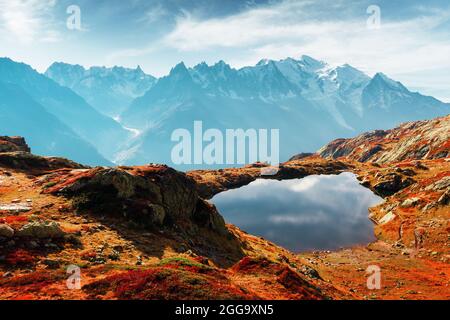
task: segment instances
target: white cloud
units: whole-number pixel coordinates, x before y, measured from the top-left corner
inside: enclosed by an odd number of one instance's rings
[[[272,215],[268,217],[268,221],[274,224],[282,224],[299,225],[303,225],[325,223],[329,222],[330,218],[324,212],[320,211],[313,212],[301,212],[301,215],[297,213],[291,214],[282,214]]]
[[[168,15],[170,13],[159,3],[154,6],[153,6],[145,12],[144,16],[141,20],[142,22],[150,24],[154,23],[158,21],[162,18]]]
[[[13,39],[23,44],[29,44],[37,40],[44,42],[53,42],[59,40],[59,33],[52,28],[52,11],[56,4],[57,0],[0,0],[0,38]]]
[[[303,179],[290,185],[290,190],[294,191],[295,192],[303,192],[312,189],[319,181],[319,179],[320,178],[311,176]]]
[[[142,56],[153,52],[157,49],[156,48],[153,43],[152,45],[147,47],[141,48],[133,48],[116,51],[110,53],[106,56],[105,60],[107,64],[112,64],[116,63],[124,58],[133,58]]]

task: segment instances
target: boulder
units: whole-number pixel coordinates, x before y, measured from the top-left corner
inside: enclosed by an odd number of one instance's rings
[[[413,207],[420,203],[420,198],[413,197],[415,198],[409,198],[402,202],[401,207],[406,208]]]
[[[15,212],[17,213],[22,212],[27,212],[31,210],[32,208],[33,207],[28,204],[30,203],[13,203],[11,204],[0,204],[0,210],[4,211]]]
[[[438,203],[443,206],[450,205],[450,188],[438,199]]]
[[[382,197],[390,196],[407,187],[415,183],[415,180],[409,177],[405,178],[401,175],[393,173],[395,174],[390,174],[385,177],[383,177],[383,181],[376,184],[373,188],[376,193]]]
[[[425,188],[426,191],[437,191],[445,189],[450,188],[450,176],[447,176],[433,183]]]
[[[14,137],[0,136],[0,153],[9,152],[21,151],[24,152],[29,152],[31,151],[24,138],[22,137]]]
[[[137,222],[160,223],[165,220],[176,220],[185,218],[189,219],[195,211],[198,196],[194,181],[182,173],[165,166],[146,166],[148,167],[120,168],[98,168],[78,173],[74,177],[69,177],[70,183],[64,182],[55,185],[49,192],[56,194],[61,194],[71,198],[75,198],[75,203],[79,209],[87,209],[102,212],[119,213],[138,221]]]
[[[80,210],[87,210],[103,214],[120,215],[134,222],[147,227],[158,227],[164,225],[170,226],[176,224],[182,225],[185,221],[189,224],[194,223],[199,226],[211,229],[222,234],[228,233],[224,221],[215,208],[201,199],[197,190],[195,181],[185,174],[163,165],[149,165],[138,167],[99,168],[73,172],[71,176],[62,177],[60,182],[44,192],[63,195],[73,199],[76,207]]]
[[[36,222],[32,222],[25,225],[15,233],[17,237],[26,237],[43,239],[46,238],[60,238],[64,237],[66,233],[61,229],[58,223],[54,222],[42,222],[38,221]]]
[[[390,211],[379,220],[378,223],[379,224],[381,225],[386,224],[390,222],[396,218],[396,215],[391,211]]]
[[[9,225],[5,224],[0,224],[0,237],[8,238],[12,238],[14,235],[14,231]]]

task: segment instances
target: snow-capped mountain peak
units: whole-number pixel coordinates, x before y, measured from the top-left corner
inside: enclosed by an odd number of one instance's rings
[[[111,117],[115,117],[128,107],[132,100],[144,94],[155,84],[156,80],[153,76],[145,74],[140,66],[134,69],[117,66],[111,68],[95,66],[87,69],[79,65],[72,65],[58,62],[60,63],[53,63],[47,70],[45,75],[61,85],[71,89],[83,97],[94,107],[99,111]]]
[[[318,60],[306,55],[302,55],[299,61],[298,61],[306,70],[311,71],[317,71],[326,67],[327,65],[325,62]]]
[[[408,91],[406,87],[402,84],[401,83],[390,78],[388,76],[383,73],[379,72],[373,78],[373,82],[382,85],[386,86],[391,89],[393,90]]]

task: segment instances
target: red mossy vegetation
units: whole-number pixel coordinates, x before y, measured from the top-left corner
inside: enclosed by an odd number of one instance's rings
[[[450,148],[450,139],[448,140],[437,148],[430,150],[430,154],[435,155],[439,154],[443,152],[448,152],[448,151]]]
[[[6,256],[4,261],[6,265],[13,266],[26,266],[33,265],[37,260],[36,254],[30,251],[23,249],[17,249],[8,253]]]
[[[292,298],[297,299],[322,300],[324,297],[317,288],[313,286],[305,280],[300,277],[297,273],[288,267],[284,267],[279,273],[277,279],[277,281],[295,296]]]
[[[276,272],[280,270],[281,266],[276,263],[271,261],[264,257],[250,257],[245,257],[232,267],[232,271],[239,273],[250,273],[267,272],[267,270],[271,270],[272,272]]]
[[[88,261],[97,257],[97,253],[93,250],[87,250],[89,251],[84,251],[80,253],[80,256],[82,260],[84,260]]]
[[[163,267],[159,266],[144,270],[134,270],[111,275],[103,279],[84,286],[83,289],[91,298],[101,298],[101,296],[110,295],[115,298],[119,299],[142,300],[207,300],[211,299],[228,300],[239,300],[257,298],[241,288],[234,285],[224,277],[219,277],[205,274],[194,268],[186,266],[183,270],[167,266]]]
[[[49,182],[44,186],[44,190],[42,192],[45,194],[54,194],[59,192],[65,187],[73,184],[79,180],[92,178],[97,173],[103,169],[101,168],[95,168],[90,170],[70,172],[66,175],[64,175],[65,171],[60,171],[61,175],[55,178]]]
[[[29,220],[29,216],[27,215],[23,215],[19,216],[7,216],[0,218],[0,223],[15,224],[15,223],[28,222]]]
[[[440,172],[432,177],[428,178],[424,178],[419,181],[419,185],[423,187],[425,187],[434,183],[442,179],[443,178],[450,176],[450,170],[445,170],[447,171]]]
[[[39,284],[39,286],[44,286],[48,285],[53,284],[57,281],[60,281],[65,278],[64,273],[60,272],[51,273],[49,272],[34,272],[24,275],[17,276],[12,278],[3,280],[0,282],[3,286],[16,287],[21,287],[30,285]]]
[[[150,175],[157,174],[163,174],[167,171],[172,169],[165,165],[151,165],[147,166],[126,167],[118,167],[128,172],[133,175],[137,176],[146,177]]]
[[[35,300],[38,295],[44,294],[50,296],[60,296],[61,293],[58,289],[50,288],[56,285],[62,284],[65,280],[66,276],[64,272],[57,271],[51,272],[44,272],[40,271],[38,272],[33,272],[28,274],[16,276],[11,278],[5,278],[0,280],[0,287],[5,288],[10,288],[10,290],[18,293],[19,295],[15,296],[13,300]]]

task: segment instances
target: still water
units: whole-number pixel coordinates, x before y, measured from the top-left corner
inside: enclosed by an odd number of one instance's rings
[[[323,250],[369,243],[375,239],[373,233],[373,224],[368,218],[368,208],[384,201],[361,185],[353,174],[344,173],[339,175],[310,176],[302,179],[278,181],[274,180],[257,180],[246,186],[218,194],[211,200],[228,223],[234,224],[250,234],[261,236],[279,245],[296,252],[307,250]]]

